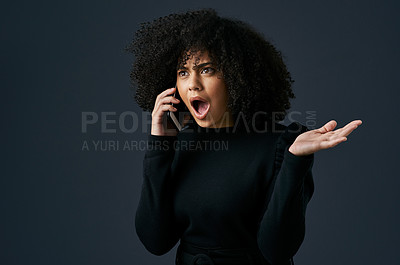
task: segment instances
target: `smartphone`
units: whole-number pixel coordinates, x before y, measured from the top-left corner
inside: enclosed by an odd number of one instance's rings
[[[176,98],[180,100],[181,101],[177,104],[172,103],[172,107],[173,106],[178,110],[174,112],[173,111],[169,111],[168,110],[167,115],[170,121],[174,124],[175,128],[179,131],[183,130],[186,126],[183,124],[185,115],[190,115],[190,113],[188,109],[183,101],[179,95],[178,89],[176,85],[175,86],[175,91],[173,95]]]

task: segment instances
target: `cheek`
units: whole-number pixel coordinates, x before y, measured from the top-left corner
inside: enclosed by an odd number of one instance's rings
[[[185,107],[190,108],[190,105],[188,97],[187,99],[186,96],[183,97],[181,97],[181,101],[183,101],[183,103],[187,106]]]
[[[221,91],[220,89],[219,100],[222,104],[223,102],[223,104],[225,107],[228,101],[228,98],[229,96],[227,91],[224,87]]]
[[[179,97],[181,97],[181,98],[185,103],[187,99],[187,94],[185,90],[183,89],[178,89]],[[177,87],[179,87],[179,84],[177,84]]]
[[[221,113],[226,111],[227,107],[227,97],[224,95],[219,95],[219,96],[216,101],[217,105],[215,109],[216,111],[221,112]]]

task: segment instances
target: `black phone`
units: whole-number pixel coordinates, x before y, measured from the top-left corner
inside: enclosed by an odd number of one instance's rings
[[[174,112],[173,111],[169,111],[168,110],[167,115],[170,121],[174,124],[176,129],[179,131],[183,130],[186,127],[184,123],[185,115],[191,115],[187,107],[181,98],[179,94],[177,86],[175,84],[175,91],[173,95],[173,96],[179,100],[181,101],[177,104],[172,103],[172,107],[173,106],[178,110]]]

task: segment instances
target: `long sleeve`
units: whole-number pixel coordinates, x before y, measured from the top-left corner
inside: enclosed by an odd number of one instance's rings
[[[285,132],[281,136],[277,144],[273,188],[270,195],[270,199],[260,223],[257,238],[258,245],[263,255],[272,265],[287,264],[288,260],[295,255],[304,239],[305,233],[305,215],[307,205],[311,198],[314,191],[314,186],[312,172],[312,167],[314,159],[314,154],[306,156],[296,156],[288,151],[289,147],[294,141],[297,136],[307,130],[307,128],[297,123],[292,123],[287,127]]]
[[[178,241],[180,236],[176,225],[173,208],[173,181],[171,173],[171,166],[175,155],[174,144],[176,137],[170,136],[155,136],[150,134],[148,137],[148,148],[146,151],[143,163],[143,183],[139,202],[135,217],[135,222],[136,232],[139,238],[147,250],[156,255],[163,255],[173,248]]]

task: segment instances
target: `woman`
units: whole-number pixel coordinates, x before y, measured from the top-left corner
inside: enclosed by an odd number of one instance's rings
[[[333,147],[346,140],[348,135],[362,123],[356,120],[335,131],[336,122],[332,120],[319,129],[309,131],[306,127],[295,121],[286,127],[278,122],[284,119],[294,96],[291,88],[292,80],[279,51],[246,23],[234,19],[220,18],[212,8],[177,14],[173,14],[142,25],[129,49],[136,56],[131,75],[132,81],[137,87],[135,98],[141,108],[152,112],[152,126],[144,161],[144,177],[142,191],[135,218],[136,232],[147,250],[156,255],[162,255],[168,252],[180,241],[176,257],[176,264],[293,264],[293,258],[302,243],[305,233],[305,212],[314,190],[312,168],[315,152]],[[185,120],[186,127],[182,130],[170,129],[165,121],[167,111],[175,112],[177,103],[184,103],[189,114]]]

